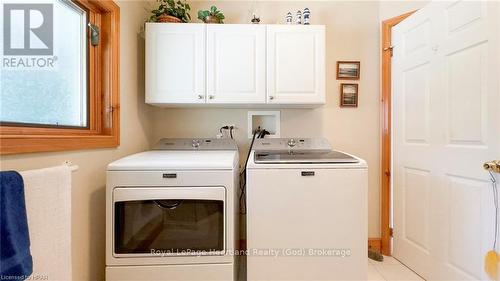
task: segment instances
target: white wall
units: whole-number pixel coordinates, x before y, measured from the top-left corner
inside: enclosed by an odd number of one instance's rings
[[[48,153],[36,153],[7,156],[1,156],[1,170],[25,170],[60,165],[63,161],[68,160],[79,166],[79,170],[74,172],[72,190],[72,226],[73,280],[104,280],[105,214],[105,175],[106,165],[116,159],[148,148],[151,139],[150,112],[150,107],[144,104],[144,40],[137,35],[145,16],[144,2],[118,2],[121,12],[121,55],[120,83],[121,93],[121,145],[115,149],[103,149]],[[49,252],[46,258],[50,258]]]

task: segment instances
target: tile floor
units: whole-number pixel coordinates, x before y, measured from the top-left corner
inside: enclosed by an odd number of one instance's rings
[[[379,262],[369,259],[368,260],[368,280],[373,281],[409,281],[424,280],[397,260],[392,257],[384,256],[384,262]]]

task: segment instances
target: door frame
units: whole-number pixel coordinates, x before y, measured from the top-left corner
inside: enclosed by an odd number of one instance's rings
[[[416,10],[382,21],[381,31],[382,35],[381,46],[381,100],[380,111],[381,133],[381,168],[380,172],[381,196],[380,198],[381,202],[380,221],[381,233],[381,253],[391,257],[391,245],[392,241],[391,224],[391,209],[392,205],[391,196],[391,161],[392,157],[391,144],[391,115],[392,111],[391,104],[392,100],[391,77],[391,63],[392,51],[391,40],[392,28],[415,12]]]

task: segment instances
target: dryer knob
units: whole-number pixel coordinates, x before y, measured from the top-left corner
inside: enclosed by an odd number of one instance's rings
[[[192,147],[197,148],[201,145],[200,144],[199,140],[193,140],[192,143]]]

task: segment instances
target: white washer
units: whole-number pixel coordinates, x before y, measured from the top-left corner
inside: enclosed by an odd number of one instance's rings
[[[367,185],[368,180],[367,165],[365,161],[357,157],[337,151],[332,151],[327,139],[270,139],[256,139],[247,168],[247,243],[249,254],[247,258],[247,270],[248,280],[367,280]]]
[[[227,139],[162,139],[153,150],[131,155],[116,161],[108,165],[106,199],[106,280],[235,280],[237,272],[234,251],[237,247],[238,229],[237,217],[239,212],[237,194],[239,180],[237,147],[234,141]]]

